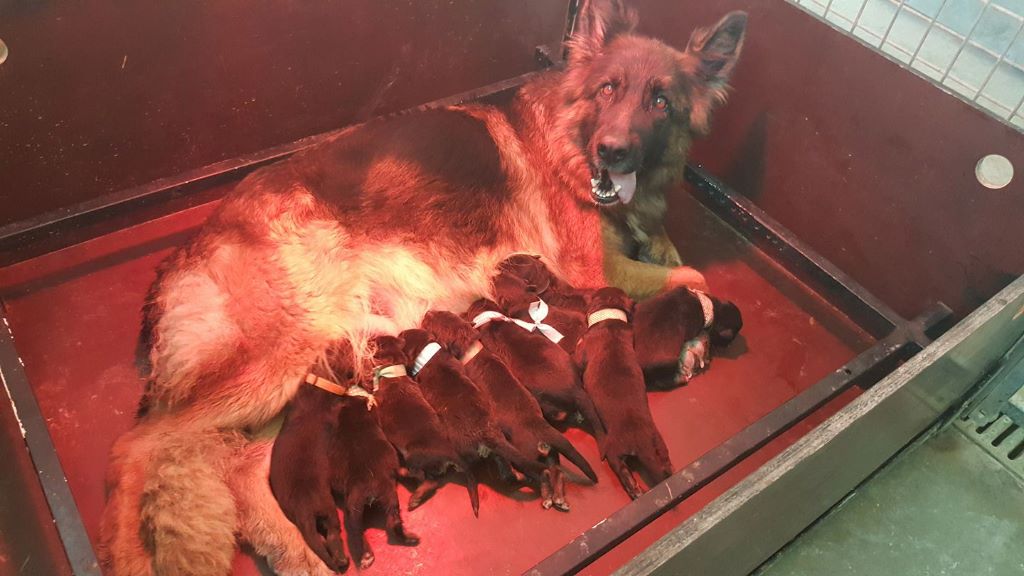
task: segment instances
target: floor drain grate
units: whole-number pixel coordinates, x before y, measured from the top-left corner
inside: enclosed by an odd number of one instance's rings
[[[1001,414],[997,419],[980,426],[970,419],[957,419],[956,426],[968,437],[998,461],[1019,479],[1024,482],[1024,429],[1019,426],[1009,417]]]

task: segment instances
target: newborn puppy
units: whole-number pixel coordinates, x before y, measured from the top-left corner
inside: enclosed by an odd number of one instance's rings
[[[481,345],[477,331],[467,322],[453,313],[444,311],[430,311],[425,316],[421,325],[430,335],[463,363],[467,376],[492,398],[498,408],[495,415],[503,433],[520,452],[540,458],[548,467],[541,485],[542,505],[546,508],[554,507],[567,512],[569,507],[566,501],[563,474],[558,465],[558,453],[563,454],[593,481],[597,481],[596,475],[589,464],[570,442],[546,421],[537,402],[515,377],[504,363]]]
[[[397,490],[398,455],[381,428],[373,398],[360,395],[338,396],[337,432],[330,443],[331,488],[343,501],[351,548],[354,536],[360,539],[363,551],[359,564],[364,569],[372,565],[375,557],[364,535],[363,514],[373,504],[380,506],[385,514],[387,530],[403,545],[411,546],[419,543],[418,536],[405,531],[400,512]]]
[[[380,336],[375,339],[374,364],[380,387],[375,394],[378,404],[378,416],[385,435],[398,452],[403,465],[399,470],[400,475],[418,480],[419,484],[410,497],[407,508],[411,511],[420,506],[438,487],[448,468],[464,471],[474,515],[479,516],[479,499],[476,480],[451,443],[438,416],[415,383],[407,376],[405,367],[410,363],[404,351],[404,341],[392,336]]]
[[[587,328],[583,311],[576,311],[551,305],[540,297],[532,285],[528,285],[526,281],[511,273],[501,271],[492,280],[496,302],[509,317],[536,324],[538,330],[560,346],[571,356],[574,352],[580,338]],[[544,325],[554,328],[558,332],[553,332]]]
[[[635,349],[647,383],[653,387],[684,384],[710,361],[710,350],[708,344],[720,347],[727,346],[737,336],[743,325],[741,313],[734,303],[680,287],[638,302],[634,314]]]
[[[512,255],[500,263],[497,268],[499,273],[505,273],[520,278],[550,305],[559,308],[566,309],[585,315],[587,305],[586,298],[587,292],[575,288],[561,279],[547,268],[539,256],[521,253]]]
[[[504,470],[506,461],[539,484],[545,468],[530,455],[523,454],[508,442],[498,426],[496,415],[498,411],[491,399],[478,388],[463,372],[461,363],[429,337],[424,329],[405,330],[400,336],[405,343],[405,350],[408,357],[414,359],[412,372],[424,396],[438,414],[447,436],[463,460],[470,465],[486,458],[492,453],[498,457],[496,460]]]
[[[515,376],[536,398],[545,417],[552,422],[564,421],[566,414],[579,413],[591,426],[596,439],[600,443],[605,432],[591,400],[584,391],[578,370],[571,357],[560,347],[538,332],[531,332],[511,321],[503,319],[503,312],[497,304],[487,299],[480,299],[472,304],[466,315],[478,330],[484,347],[502,360]]]
[[[269,478],[271,489],[286,517],[297,526],[308,546],[330,569],[342,573],[350,566],[341,541],[341,527],[331,489],[332,471],[329,448],[338,434],[337,426],[341,403],[338,395],[309,383],[300,385],[273,445]],[[350,385],[354,375],[350,347],[339,345],[330,351],[329,356],[342,390]],[[326,377],[327,372],[316,370]]]
[[[628,321],[633,304],[621,289],[609,287],[596,290],[591,299],[588,320],[589,327],[581,342],[577,355],[584,370],[584,386],[590,395],[607,430],[606,440],[601,447],[603,455],[619,479],[627,493],[635,500],[642,493],[628,465],[634,458],[647,473],[652,485],[669,477],[673,469],[665,443],[655,425],[649,407],[642,372],[633,348],[633,331]]]

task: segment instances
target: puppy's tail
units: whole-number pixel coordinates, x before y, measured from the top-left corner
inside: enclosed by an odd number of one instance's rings
[[[491,447],[496,455],[503,458],[528,477],[536,484],[541,483],[546,467],[540,462],[524,455],[504,438],[500,433],[497,438],[491,439],[488,443]]]
[[[475,517],[479,518],[479,510],[480,504],[479,499],[478,482],[471,470],[468,467],[464,468],[464,472],[468,494],[470,499],[472,509]]]
[[[556,430],[550,427],[543,436],[544,441],[557,451],[563,455],[571,462],[593,482],[597,484],[598,480],[597,475],[589,463],[575,448],[569,441]]]
[[[591,399],[584,389],[580,386],[574,387],[574,402],[582,417],[589,423],[592,428],[594,436],[599,446],[604,444],[606,434],[606,430]]]

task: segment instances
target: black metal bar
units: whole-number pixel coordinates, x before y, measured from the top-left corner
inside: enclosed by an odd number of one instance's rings
[[[851,277],[800,240],[797,236],[769,216],[750,200],[733,190],[698,167],[689,164],[685,174],[686,180],[693,185],[693,195],[721,218],[739,231],[759,248],[812,288],[875,338],[883,338],[896,327],[904,325],[907,321]],[[920,334],[913,334],[915,341],[924,346],[928,342],[919,339]]]
[[[618,544],[730,469],[738,462],[759,449],[845,390],[869,381],[878,381],[922,348],[915,341],[908,326],[902,325],[845,365],[708,452],[700,458],[590,529],[524,573],[530,576],[558,576],[577,573]],[[935,308],[910,323],[924,330],[944,318],[940,308]]]
[[[140,208],[195,194],[238,180],[260,167],[282,159],[319,143],[350,127],[340,129],[304,138],[297,141],[213,164],[146,184],[117,192],[0,227],[0,266],[5,266],[79,243],[106,233],[107,229],[94,227],[97,221],[129,213]],[[456,105],[493,96],[519,86],[541,72],[532,72],[418,106],[415,110]],[[163,215],[146,212],[139,220],[119,223],[120,228]]]
[[[15,347],[13,337],[5,315],[0,310],[0,320],[4,321],[0,329],[0,376],[21,426],[26,443],[73,573],[80,576],[89,575],[100,575],[98,563],[74,499],[68,485],[55,448]]]

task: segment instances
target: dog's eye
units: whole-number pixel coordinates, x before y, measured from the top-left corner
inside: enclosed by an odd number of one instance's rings
[[[615,90],[615,86],[609,82],[604,84],[600,88],[600,94],[607,97],[612,95]]]
[[[660,111],[665,111],[668,107],[668,100],[664,96],[660,95],[654,99],[653,104],[654,108]]]

